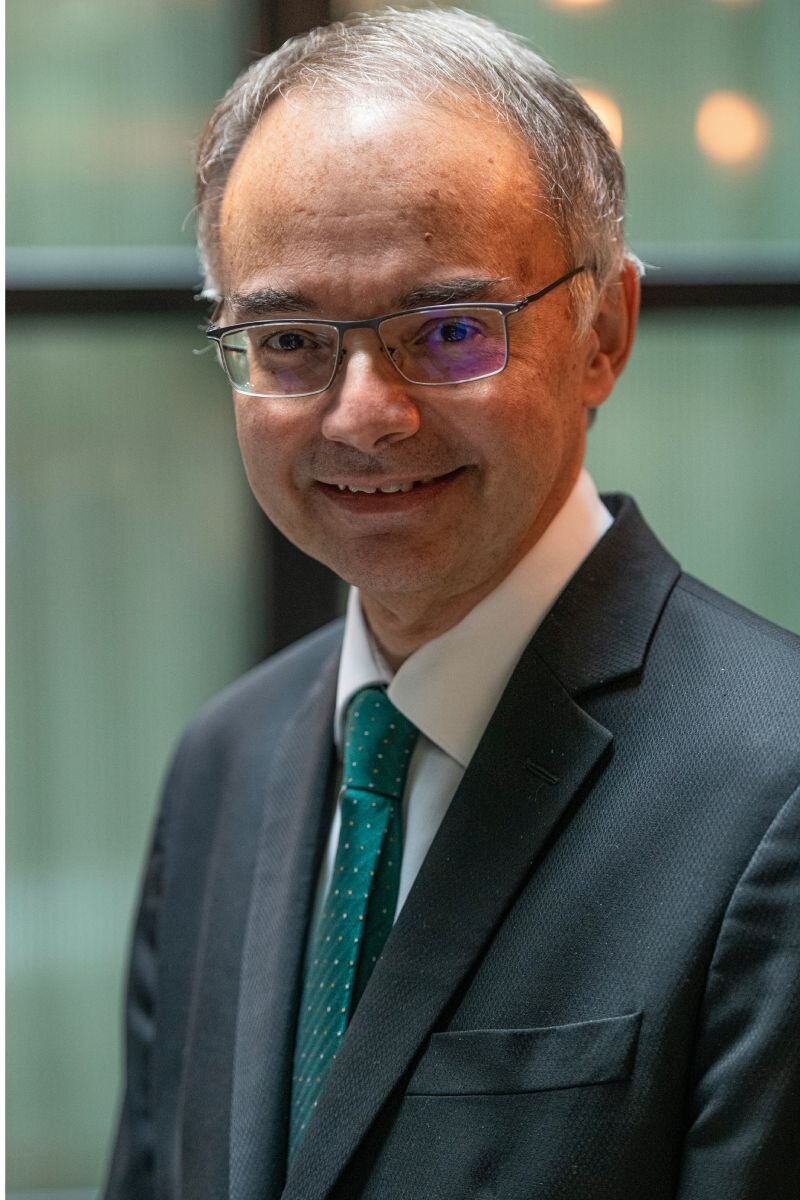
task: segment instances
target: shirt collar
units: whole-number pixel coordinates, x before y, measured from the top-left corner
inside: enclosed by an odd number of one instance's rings
[[[341,753],[344,724],[347,707],[353,696],[363,688],[371,686],[387,686],[391,681],[393,673],[373,641],[363,614],[358,589],[351,587],[348,596],[344,635],[338,675],[334,733],[336,745]]]
[[[527,643],[573,574],[610,526],[613,519],[599,497],[591,477],[584,468],[564,505],[536,544],[499,585],[451,629],[419,648],[405,661],[394,675],[375,645],[365,621],[357,589],[350,590],[338,682],[334,733],[340,749],[347,703],[358,690],[369,685],[388,686],[388,694],[393,703],[421,732],[465,769]]]

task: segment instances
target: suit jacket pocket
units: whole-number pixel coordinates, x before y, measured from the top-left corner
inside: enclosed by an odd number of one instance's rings
[[[521,1093],[602,1083],[629,1078],[633,1067],[642,1015],[637,1012],[620,1016],[565,1025],[522,1029],[491,1029],[434,1033],[410,1080],[406,1095],[437,1095]]]

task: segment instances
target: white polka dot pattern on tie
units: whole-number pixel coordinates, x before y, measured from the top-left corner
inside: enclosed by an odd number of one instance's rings
[[[333,878],[340,884],[329,891],[307,957],[304,989],[295,1048],[289,1149],[290,1157],[294,1154],[310,1119],[352,1013],[391,928],[396,905],[402,852],[401,801],[410,757],[419,731],[394,708],[383,690],[372,688],[359,692],[350,705],[346,723],[343,761],[347,767],[339,797],[343,816]],[[353,947],[350,957],[342,956],[338,947],[343,943]]]

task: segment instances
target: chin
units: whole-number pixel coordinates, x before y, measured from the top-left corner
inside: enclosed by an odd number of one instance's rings
[[[453,577],[452,569],[425,563],[405,563],[395,558],[384,563],[375,561],[355,563],[329,559],[326,564],[346,583],[366,593],[390,595],[406,595],[440,589]]]
[[[396,565],[385,569],[343,570],[332,569],[348,584],[367,594],[384,595],[408,595],[440,587],[444,581],[442,576],[431,577],[423,573],[398,570]]]

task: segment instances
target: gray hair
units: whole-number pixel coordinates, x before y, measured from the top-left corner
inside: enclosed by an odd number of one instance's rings
[[[500,29],[490,21],[459,10],[430,8],[419,10],[386,9],[351,17],[291,39],[241,74],[214,110],[198,146],[196,183],[198,245],[207,298],[220,299],[213,266],[218,252],[219,212],[229,173],[241,148],[269,104],[299,88],[359,94],[368,91],[442,105],[463,103],[465,93],[490,110],[525,142],[570,267],[586,264],[593,269],[578,276],[569,284],[580,333],[589,327],[602,288],[619,274],[626,256],[623,235],[624,169],[606,129],[578,91],[517,36]]]

